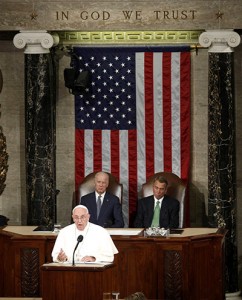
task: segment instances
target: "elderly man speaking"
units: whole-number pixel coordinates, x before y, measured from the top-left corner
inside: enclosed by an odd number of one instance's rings
[[[82,205],[77,205],[73,210],[72,216],[74,224],[69,225],[62,229],[59,233],[56,240],[52,253],[52,257],[54,262],[71,262],[75,263],[88,262],[113,262],[114,258],[114,254],[119,253],[113,242],[107,230],[100,226],[89,222],[90,215],[87,208]]]

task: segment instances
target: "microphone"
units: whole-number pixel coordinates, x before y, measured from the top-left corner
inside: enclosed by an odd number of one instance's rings
[[[77,243],[74,249],[73,254],[72,266],[74,266],[75,265],[74,260],[74,255],[77,248],[80,242],[82,242],[83,238],[82,234],[81,236],[80,234],[77,239]]]

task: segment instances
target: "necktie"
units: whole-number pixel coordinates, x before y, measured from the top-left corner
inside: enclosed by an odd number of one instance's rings
[[[154,227],[159,227],[159,222],[160,212],[160,208],[159,201],[157,201],[156,204],[154,211],[153,219],[152,222],[151,226]]]
[[[97,219],[98,217],[100,212],[101,206],[101,195],[99,195],[97,201]]]

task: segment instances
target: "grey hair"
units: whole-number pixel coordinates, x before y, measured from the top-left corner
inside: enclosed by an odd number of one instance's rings
[[[108,173],[103,171],[100,171],[95,174],[95,179],[96,179],[98,175],[103,175],[107,176],[108,183],[109,181],[109,174]]]

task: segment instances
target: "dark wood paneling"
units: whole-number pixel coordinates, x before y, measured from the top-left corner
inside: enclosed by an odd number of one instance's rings
[[[55,280],[56,289],[62,289],[61,294],[65,294],[64,282],[74,275],[73,281],[77,283],[76,277],[80,276],[83,282],[97,282],[97,290],[110,289],[109,292],[115,291],[119,292],[121,298],[138,291],[142,291],[149,299],[198,300],[224,300],[225,296],[224,287],[224,233],[218,233],[187,237],[158,238],[138,236],[113,236],[114,242],[119,251],[114,260],[115,267],[105,275],[110,276],[109,285],[105,287],[104,281],[101,289],[100,278],[96,278],[97,275],[84,273],[80,275],[63,272],[58,273],[59,282]],[[0,296],[11,297],[36,297],[41,296],[42,284],[40,273],[40,267],[47,262],[51,262],[51,253],[55,240],[55,235],[40,236],[36,235],[27,236],[7,233],[0,230],[0,242],[2,246],[0,252],[3,258],[0,264]],[[71,280],[70,285],[77,289],[79,284],[75,285]],[[51,293],[55,294],[55,287],[51,286]],[[66,298],[57,298],[61,300]]]
[[[103,300],[103,293],[108,292],[112,290],[112,267],[106,267],[102,269],[97,269],[94,267],[87,268],[75,267],[62,267],[64,266],[55,267],[41,266],[42,286],[42,300],[58,300],[63,299],[74,300],[78,299],[85,300],[89,300],[93,299],[98,300]]]

